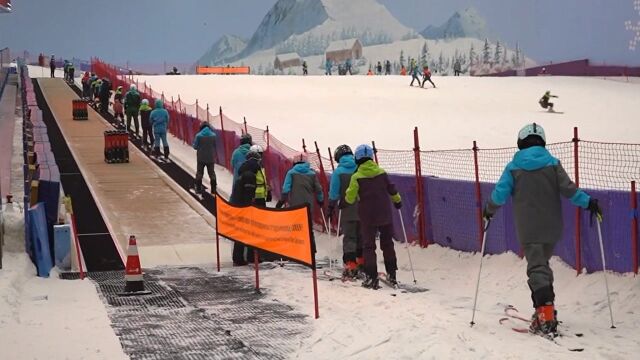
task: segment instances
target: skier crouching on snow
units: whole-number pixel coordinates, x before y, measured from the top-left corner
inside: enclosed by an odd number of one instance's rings
[[[357,147],[355,153],[355,159],[358,166],[356,171],[351,177],[349,185],[346,191],[345,198],[347,204],[354,204],[358,199],[358,214],[360,221],[360,229],[362,236],[365,273],[367,277],[363,283],[363,287],[374,289],[379,289],[376,253],[376,233],[380,231],[380,246],[383,253],[385,267],[388,280],[393,283],[397,283],[396,279],[397,261],[392,238],[393,232],[393,225],[390,201],[394,204],[396,209],[402,208],[401,197],[393,183],[391,183],[386,172],[373,161],[373,149],[368,145],[364,144]]]
[[[339,213],[341,218],[339,221],[343,231],[343,258],[344,268],[343,277],[355,278],[358,274],[358,266],[364,264],[364,260],[362,257],[362,243],[360,235],[360,227],[358,213],[357,203],[352,205],[346,203],[344,197],[352,175],[356,171],[357,167],[351,148],[347,145],[339,145],[334,152],[334,158],[338,165],[331,177],[330,184],[328,214],[329,219],[332,218],[336,208],[340,208]]]
[[[286,174],[282,190],[282,194],[280,200],[276,203],[276,208],[283,208],[286,202],[291,207],[308,204],[310,208],[310,213],[314,214],[314,204],[317,202],[322,209],[324,201],[323,190],[314,170],[310,166],[306,152],[295,155],[292,159],[293,166]],[[315,254],[315,240],[312,238],[312,249]]]
[[[551,95],[550,91],[546,91],[542,98],[539,101],[539,103],[543,108],[548,109],[549,113],[554,111],[553,106],[554,108],[554,104],[550,102],[550,98],[558,98],[558,96],[552,95]]]
[[[436,88],[436,86],[431,79],[431,72],[428,66],[426,64],[423,68],[423,80],[421,86],[423,89],[425,84],[428,80],[431,83],[434,88]]]
[[[513,196],[513,209],[517,235],[527,261],[527,270],[528,282],[535,311],[532,317],[530,332],[556,335],[558,323],[554,306],[553,273],[549,265],[556,243],[561,239],[563,230],[560,195],[570,199],[573,204],[589,210],[592,215],[601,215],[601,210],[596,199],[592,198],[573,183],[558,160],[551,155],[545,147],[546,143],[545,133],[542,127],[534,123],[523,127],[518,134],[518,151],[507,165],[483,211],[483,217],[489,221],[501,205],[505,204],[509,196]]]
[[[200,131],[195,136],[192,146],[197,152],[197,168],[195,180],[194,189],[197,194],[202,194],[203,190],[202,182],[205,166],[210,180],[210,191],[213,196],[215,196],[217,183],[214,165],[217,153],[216,152],[216,135],[212,130],[209,123],[203,122],[200,127]]]

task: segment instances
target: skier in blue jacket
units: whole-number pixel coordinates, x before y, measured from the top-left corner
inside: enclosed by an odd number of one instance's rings
[[[152,125],[154,136],[154,156],[160,156],[160,144],[162,141],[164,148],[164,155],[167,160],[169,156],[169,145],[167,141],[167,132],[168,124],[170,120],[168,111],[164,107],[163,101],[159,99],[155,101],[155,109],[151,113],[149,118]]]
[[[217,184],[214,164],[217,157],[216,148],[216,135],[212,130],[208,122],[203,122],[200,127],[200,131],[195,136],[192,146],[197,152],[197,168],[194,189],[197,194],[201,194],[203,190],[202,181],[205,167],[206,167],[210,182],[210,193],[215,196]]]
[[[518,135],[518,151],[507,165],[483,211],[484,218],[489,220],[501,206],[505,204],[509,197],[513,197],[513,211],[517,237],[523,249],[527,264],[528,283],[535,310],[530,327],[530,332],[557,335],[557,322],[554,304],[555,296],[553,285],[553,273],[549,263],[556,244],[561,239],[563,230],[561,201],[560,196],[567,198],[575,205],[590,211],[592,215],[601,215],[601,210],[596,199],[591,197],[573,183],[560,163],[545,147],[546,141],[545,132],[539,124],[531,123],[521,129]]]
[[[357,167],[351,148],[347,145],[339,145],[334,152],[334,159],[339,164],[331,176],[329,194],[328,217],[332,218],[336,208],[340,209],[340,223],[343,234],[343,257],[344,269],[343,276],[353,278],[357,277],[358,273],[358,268],[363,266],[364,262],[362,256],[362,243],[360,235],[360,227],[358,214],[357,203],[353,204],[347,204],[344,198],[347,187],[348,188],[352,174],[356,171]]]
[[[233,152],[231,158],[231,166],[233,170],[233,179],[232,192],[236,182],[240,174],[239,173],[240,166],[246,161],[246,156],[249,152],[252,144],[252,139],[251,135],[247,133],[248,134],[242,134],[240,138],[240,144]]]

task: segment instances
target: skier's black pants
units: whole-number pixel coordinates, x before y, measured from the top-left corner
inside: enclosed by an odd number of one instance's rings
[[[208,175],[210,179],[210,190],[212,193],[215,192],[217,183],[216,180],[216,176],[213,162],[209,163],[206,163],[198,161],[197,164],[197,170],[195,180],[195,187],[197,191],[202,191],[202,181],[205,167],[206,167]]]
[[[535,307],[541,306],[549,303],[553,303],[555,299],[555,295],[553,289],[553,280],[554,282],[553,272],[549,265],[549,261],[553,253],[555,244],[548,244],[534,243],[534,244],[524,244],[524,254],[527,261],[527,272],[529,289],[531,288],[533,305]]]
[[[109,98],[108,96],[100,96],[100,112],[102,113],[106,113],[108,112]]]
[[[50,67],[50,76],[51,78],[55,78],[55,67]]]
[[[82,94],[83,98],[87,98],[90,97],[90,86],[88,84],[84,83],[83,82],[83,87]]]
[[[421,81],[419,77],[418,76],[414,74],[413,76],[412,74],[412,80],[410,84],[410,86],[413,86],[414,81],[416,81],[417,79],[418,85],[421,85]]]
[[[434,88],[436,87],[434,83],[432,82],[431,77],[424,77],[422,82],[421,87],[425,87],[424,86],[426,82],[427,81],[428,81],[432,84]]]
[[[362,256],[362,241],[360,231],[360,222],[356,220],[357,221],[346,221],[341,224],[343,233],[343,261],[346,265],[347,262],[355,262],[357,257]]]
[[[397,261],[392,238],[393,232],[393,224],[390,224],[378,226],[366,225],[361,223],[360,230],[361,228],[363,247],[364,265],[365,271],[369,277],[377,278],[378,271],[377,269],[376,246],[375,240],[377,231],[380,231],[380,246],[383,253],[385,266],[387,273],[394,273],[397,269]]]
[[[143,144],[147,144],[150,146],[153,146],[154,142],[154,138],[153,133],[151,126],[146,126],[148,127],[143,126],[142,129],[142,140]],[[147,143],[147,137],[150,141]]]
[[[135,127],[135,134],[138,135],[139,133],[139,121],[138,114],[133,115],[132,113],[127,113],[126,116],[127,119],[126,122],[127,131],[131,133],[131,120],[133,119]]]

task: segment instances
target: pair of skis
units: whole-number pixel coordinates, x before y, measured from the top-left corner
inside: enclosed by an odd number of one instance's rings
[[[554,343],[559,346],[566,347],[569,351],[576,352],[580,352],[584,351],[584,347],[581,347],[580,344],[571,345],[566,343],[570,338],[575,337],[579,338],[584,335],[581,333],[575,333],[572,335],[566,335],[560,332],[550,334],[542,333],[534,333],[529,330],[529,326],[525,327],[515,325],[511,325],[512,330],[519,333],[526,334],[537,335]],[[523,322],[530,325],[531,321],[519,313],[518,309],[511,305],[507,305],[504,310],[505,317],[499,319],[499,324],[505,325],[514,321],[522,323]]]

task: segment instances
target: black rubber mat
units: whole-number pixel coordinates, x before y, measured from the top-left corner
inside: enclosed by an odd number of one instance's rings
[[[151,295],[135,297],[122,297],[117,294],[124,289],[123,271],[92,273],[87,274],[96,284],[102,299],[106,303],[112,326],[119,338],[125,352],[133,359],[284,359],[291,356],[303,338],[310,335],[311,327],[308,317],[295,311],[289,306],[254,291],[251,271],[233,275],[215,273],[212,269],[193,267],[170,267],[148,270],[144,276],[146,289],[152,291]],[[62,274],[63,279],[77,278],[77,274]]]
[[[60,173],[62,185],[66,194],[71,196],[75,213],[80,245],[88,271],[103,271],[125,269],[112,238],[92,195],[64,138],[52,113],[49,106],[44,99],[41,89],[37,80],[33,79],[34,88],[38,105],[43,114],[43,120],[46,126],[49,139]]]

